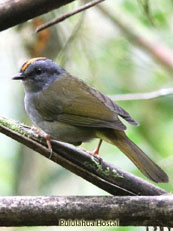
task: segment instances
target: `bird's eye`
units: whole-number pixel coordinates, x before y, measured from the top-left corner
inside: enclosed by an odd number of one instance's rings
[[[39,75],[42,73],[42,70],[39,68],[35,70],[36,74]]]

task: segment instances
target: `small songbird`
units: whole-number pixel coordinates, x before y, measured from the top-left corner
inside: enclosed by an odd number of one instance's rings
[[[99,91],[91,87],[81,80],[72,76],[65,70],[49,59],[42,57],[38,58],[34,58],[24,63],[19,72],[13,79],[16,80],[22,80],[25,92],[25,99],[24,99],[26,111],[34,123],[43,130],[46,135],[45,137],[48,141],[52,139],[61,141],[76,145],[79,145],[94,138],[100,139],[99,145],[94,154],[98,153],[102,140],[110,143],[118,147],[138,168],[144,175],[155,182],[168,182],[168,175],[157,165],[135,144],[127,137],[124,131],[126,127],[118,117],[121,117],[131,124],[134,125],[139,125],[124,109],[115,103],[108,97]],[[50,148],[50,143],[48,142]]]

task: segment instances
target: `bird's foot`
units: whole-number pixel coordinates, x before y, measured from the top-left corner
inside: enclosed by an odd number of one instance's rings
[[[101,138],[96,149],[94,150],[92,151],[94,152],[90,152],[93,154],[90,154],[97,158],[101,163],[102,159],[99,155],[99,152],[102,142]]]
[[[102,159],[97,152],[96,153],[94,149],[94,151],[89,151],[83,148],[81,150],[87,153],[91,156],[97,159],[99,162],[100,164],[102,161]]]
[[[52,152],[53,152],[51,142],[51,138],[48,134],[41,130],[33,126],[32,125],[32,129],[31,127],[32,131],[33,131],[41,137],[45,139],[49,150],[50,152],[49,160],[50,158],[51,160]]]
[[[88,153],[90,155],[94,157],[101,163],[102,162],[102,158],[99,156],[99,152],[102,142],[102,140],[100,140],[97,148],[94,150],[92,152],[82,148],[83,151]]]
[[[43,137],[42,132],[41,130],[33,125],[31,128],[31,130],[39,136]]]

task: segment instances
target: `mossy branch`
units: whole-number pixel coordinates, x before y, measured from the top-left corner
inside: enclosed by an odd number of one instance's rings
[[[90,182],[113,195],[159,195],[166,194],[167,192],[142,179],[131,174],[118,168],[111,164],[104,161],[99,162],[98,160],[86,153],[75,147],[71,145],[56,141],[52,141],[53,153],[50,159],[51,160]],[[47,147],[45,140],[37,134],[29,127],[25,125],[15,121],[0,117],[0,132],[12,138],[44,156],[49,159],[50,153]]]

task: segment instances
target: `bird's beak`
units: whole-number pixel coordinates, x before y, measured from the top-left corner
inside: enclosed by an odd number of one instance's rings
[[[23,72],[22,74],[21,72],[19,73],[12,78],[12,80],[23,80],[24,78]]]

